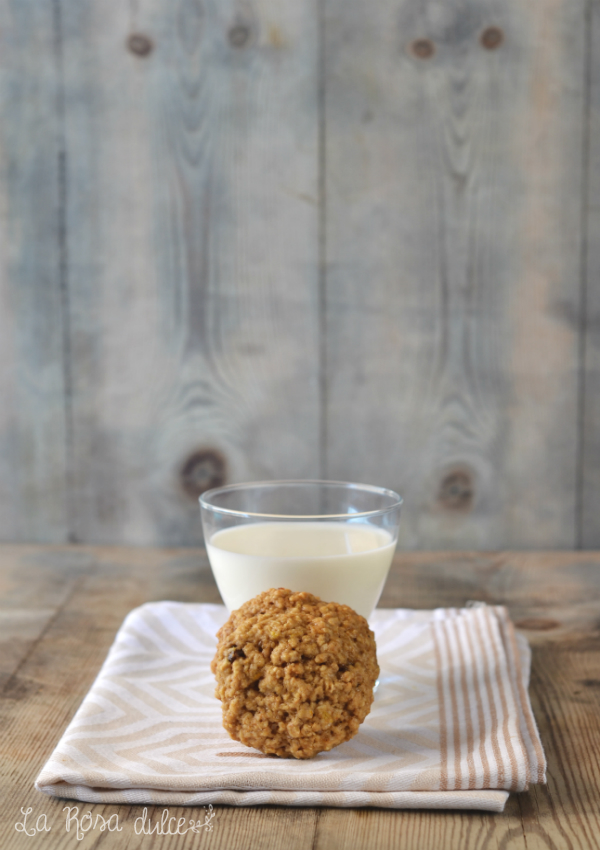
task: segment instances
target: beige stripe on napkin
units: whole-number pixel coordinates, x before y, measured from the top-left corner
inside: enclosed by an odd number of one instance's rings
[[[432,624],[436,649],[440,716],[441,790],[450,790],[498,787],[519,791],[527,787],[528,782],[545,782],[545,764],[541,745],[523,680],[522,664],[514,630],[505,609],[482,606],[459,613],[453,609],[435,612]]]
[[[354,739],[304,762],[266,757],[231,740],[221,727],[221,705],[214,697],[214,682],[209,666],[215,650],[215,633],[227,616],[223,606],[163,602],[146,604],[128,615],[94,684],[38,778],[35,787],[48,794],[93,802],[188,805],[223,803],[238,805],[260,804],[460,808],[502,810],[509,790],[523,790],[529,781],[545,781],[545,760],[527,694],[530,659],[527,643],[516,636],[505,609],[483,606],[470,609],[441,609],[434,611],[376,610],[371,621],[377,640],[381,683],[371,712]]]

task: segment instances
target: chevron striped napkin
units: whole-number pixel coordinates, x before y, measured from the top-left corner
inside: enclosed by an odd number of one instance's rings
[[[484,606],[430,611],[377,610],[370,621],[376,635],[381,677],[373,708],[355,738],[308,761],[291,761],[266,756],[231,740],[221,726],[221,704],[214,697],[214,680],[209,668],[216,647],[215,633],[227,617],[224,606],[162,602],[145,604],[128,615],[93,686],[35,783],[40,792],[95,803],[195,805],[218,804],[248,805],[271,804],[310,806],[477,809],[502,811],[510,790],[521,791],[531,782],[545,782],[545,759],[527,693],[531,654],[524,638],[516,634],[505,608]]]

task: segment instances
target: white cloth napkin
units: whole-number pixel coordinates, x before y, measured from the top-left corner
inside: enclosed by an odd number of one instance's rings
[[[216,647],[215,633],[227,617],[224,606],[159,602],[144,605],[128,614],[94,684],[35,783],[46,794],[96,803],[192,805],[223,804],[241,805],[274,804],[309,806],[476,809],[502,811],[510,790],[521,791],[531,782],[545,782],[545,759],[527,693],[531,655],[525,638],[516,634],[505,608],[487,606],[429,611],[376,610],[370,622],[376,636],[381,677],[371,712],[353,739],[310,760],[288,760],[265,756],[230,739],[221,724],[221,704],[214,696],[215,681],[209,667]]]

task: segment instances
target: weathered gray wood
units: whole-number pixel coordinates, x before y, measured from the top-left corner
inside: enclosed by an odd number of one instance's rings
[[[0,540],[66,541],[67,525],[65,445],[66,440],[63,345],[63,319],[61,301],[61,164],[58,61],[52,3],[39,3],[34,0],[1,0],[0,11],[0,215]]]
[[[572,316],[572,321],[580,325],[582,336],[582,351],[584,367],[584,378],[582,386],[581,479],[582,490],[579,545],[585,548],[600,544],[600,6],[593,1],[590,5],[590,62],[588,76],[589,93],[588,138],[588,163],[585,202],[587,218],[585,265],[583,271],[584,302],[581,316]]]
[[[315,477],[319,472],[318,175],[317,15],[315,2],[217,2],[213,0],[145,0],[134,5],[96,0],[60,0],[63,11],[69,193],[68,219],[73,370],[74,533],[82,541],[189,543],[202,539],[196,493],[211,482],[279,477]]]
[[[401,546],[599,546],[600,462],[600,249],[600,55],[598,3],[561,0],[457,2],[324,0],[322,173],[325,183],[325,316],[319,301],[319,16],[317,0],[142,0],[129,4],[96,0],[1,0],[0,5],[0,212],[4,237],[0,249],[0,540],[97,541],[192,543],[201,539],[195,493],[211,481],[319,475],[388,484],[406,495]],[[589,180],[585,179],[586,84],[590,83]],[[582,280],[581,209],[588,215]],[[578,369],[585,369],[578,396]]]
[[[511,0],[436,3],[411,0],[378,2],[326,0],[327,387],[328,407],[327,477],[367,480],[398,488],[407,498],[400,543],[407,547],[569,547],[575,543],[578,392],[578,331],[572,319],[579,310],[582,168],[587,9],[584,0],[524,3]]]

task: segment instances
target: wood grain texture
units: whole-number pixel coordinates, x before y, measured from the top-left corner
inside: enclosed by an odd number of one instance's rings
[[[77,540],[193,544],[201,539],[197,494],[218,482],[279,477],[316,477],[319,469],[318,214],[317,20],[314,2],[150,0],[133,4],[62,0],[69,194],[68,218],[73,369],[73,527]]]
[[[584,378],[581,389],[581,513],[578,545],[588,549],[600,546],[600,302],[600,182],[600,6],[592,1],[589,6],[589,38],[590,42],[588,75],[589,97],[587,135],[587,154],[588,162],[585,201],[587,227],[583,274],[583,299],[582,308],[579,315],[570,317],[580,327]]]
[[[575,540],[577,488],[578,332],[571,319],[579,310],[583,130],[585,102],[586,6],[580,0],[522,3],[511,0],[440,4],[410,0],[369,4],[325,0],[327,271],[327,476],[382,483],[401,491],[406,501],[400,544],[410,548],[572,547]]]
[[[388,484],[406,496],[401,541],[405,548],[597,546],[600,542],[600,317],[600,194],[600,31],[598,3],[581,0],[448,0],[382,0],[373,7],[355,0],[132,0],[128,3],[93,0],[0,0],[0,222],[0,540],[196,544],[201,537],[196,495],[218,481],[318,476]]]
[[[52,3],[2,0],[0,7],[0,217],[1,234],[0,247],[0,540],[66,542],[68,525],[66,489],[66,439],[61,258],[61,150],[59,109],[60,85]]]
[[[134,824],[141,808],[79,804],[80,814],[119,815],[122,833],[91,832],[81,843],[64,829],[64,801],[56,801],[34,791],[32,783],[90,686],[125,615],[133,606],[163,598],[184,601],[218,601],[218,594],[203,551],[78,547],[30,547],[0,547],[0,621],[6,639],[19,636],[21,625],[3,617],[13,603],[33,615],[45,608],[54,614],[38,640],[24,648],[17,672],[0,690],[0,721],[3,731],[3,757],[0,766],[0,840],[5,850],[21,850],[36,843],[45,850],[64,850],[77,846],[104,846],[112,850],[130,850],[141,847],[179,848],[208,847],[231,850],[281,850],[341,850],[346,847],[415,850],[568,850],[599,848],[600,776],[596,757],[600,744],[600,553],[405,553],[396,557],[382,600],[382,606],[460,605],[472,598],[507,604],[514,620],[529,622],[527,636],[533,645],[532,700],[549,764],[548,786],[532,786],[527,793],[512,795],[503,814],[369,810],[262,808],[252,810],[218,807],[210,834],[153,837],[135,835]],[[52,831],[33,838],[15,831],[21,808],[31,806],[36,818],[45,813]],[[169,807],[170,817],[202,816],[204,810]],[[154,822],[160,819],[162,807],[148,809]]]

